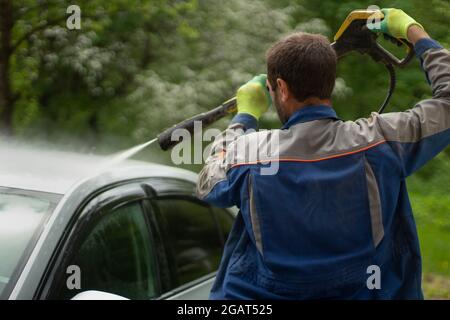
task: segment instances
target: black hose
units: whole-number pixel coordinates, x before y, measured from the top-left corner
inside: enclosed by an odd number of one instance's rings
[[[396,85],[396,76],[394,68],[392,64],[386,64],[385,66],[389,72],[390,78],[390,83],[389,87],[388,92],[385,99],[378,112],[380,115],[384,110],[385,108],[388,104],[395,89]]]

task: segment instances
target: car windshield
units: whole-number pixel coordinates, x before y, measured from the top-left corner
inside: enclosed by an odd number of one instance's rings
[[[12,279],[17,272],[20,271],[26,261],[28,255],[33,247],[42,228],[41,227],[46,219],[54,208],[59,197],[51,194],[20,190],[14,189],[0,188],[0,297],[3,297],[6,289],[11,283]]]

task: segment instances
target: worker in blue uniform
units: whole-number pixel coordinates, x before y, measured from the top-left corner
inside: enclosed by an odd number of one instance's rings
[[[336,76],[336,56],[326,37],[304,33],[295,33],[274,44],[267,52],[267,75],[259,75],[238,89],[236,97],[238,112],[227,129],[215,139],[209,158],[200,174],[197,189],[199,197],[217,206],[226,207],[237,206],[240,210],[225,247],[221,264],[209,298],[221,299],[421,299],[421,258],[418,238],[405,180],[450,144],[450,53],[437,42],[431,39],[420,24],[400,9],[383,9],[385,17],[377,31],[412,42],[432,90],[433,98],[421,101],[407,111],[382,114],[374,112],[369,117],[351,121],[341,121],[332,107],[331,98]],[[256,131],[257,121],[272,103],[275,107],[283,125],[281,129]],[[370,285],[368,269],[379,272],[379,281]]]

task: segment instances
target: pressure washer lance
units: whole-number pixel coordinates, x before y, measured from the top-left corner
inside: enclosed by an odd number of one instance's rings
[[[334,41],[330,46],[335,50],[338,60],[350,52],[355,51],[361,54],[368,54],[375,62],[384,64],[389,72],[390,78],[390,85],[385,99],[378,112],[382,113],[389,102],[396,85],[396,78],[394,66],[403,67],[409,63],[414,55],[413,47],[409,42],[404,39],[398,39],[385,35],[384,37],[398,46],[405,45],[406,47],[407,56],[401,60],[385,49],[377,42],[378,35],[370,31],[367,26],[368,19],[377,19],[381,20],[385,17],[382,12],[378,10],[355,10],[349,14],[334,37]],[[206,127],[226,116],[234,113],[237,109],[235,97],[223,103],[217,107],[207,112],[202,113],[181,122],[159,134],[157,138],[158,143],[162,150],[167,150],[182,141],[181,136],[179,140],[172,140],[172,133],[179,129],[185,129],[194,134],[194,124],[197,120],[202,122],[202,127]]]

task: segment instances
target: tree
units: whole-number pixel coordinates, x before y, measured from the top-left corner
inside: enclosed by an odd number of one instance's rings
[[[30,1],[25,1],[21,4],[12,2],[12,0],[0,0],[1,7],[0,18],[0,41],[1,45],[0,58],[0,122],[2,125],[2,130],[7,134],[11,134],[13,130],[13,115],[15,103],[20,97],[20,92],[16,91],[12,88],[12,84],[11,65],[13,56],[20,47],[30,41],[30,38],[37,33],[42,31],[51,26],[61,22],[65,19],[65,15],[50,15],[51,10],[47,10],[47,16],[38,23],[28,26],[27,30],[22,32],[19,30],[18,35],[13,34],[16,29],[23,29],[24,20],[31,12],[48,8],[57,3],[49,2],[39,2],[36,4]]]
[[[10,61],[13,50],[13,46],[11,42],[12,32],[14,23],[12,18],[13,14],[12,4],[11,0],[0,0],[0,5],[1,9],[0,14],[0,110],[1,114],[0,119],[1,124],[6,133],[10,133],[12,126],[11,120],[14,103],[16,99],[11,90],[10,77]]]
[[[82,13],[82,30],[67,30],[66,25],[68,1],[60,0],[43,0],[39,1],[21,0],[1,0],[1,18],[0,93],[0,119],[3,131],[10,134],[20,131],[33,122],[41,123],[41,128],[46,127],[49,120],[55,129],[60,129],[59,124],[63,127],[73,119],[80,119],[77,124],[81,131],[87,127],[94,131],[98,130],[98,113],[103,105],[108,104],[112,97],[124,95],[132,84],[139,69],[146,68],[156,55],[155,49],[164,40],[157,35],[166,32],[175,32],[180,23],[180,16],[193,9],[196,1],[157,0],[141,2],[122,0],[103,1],[99,0],[90,1],[86,0],[77,1]],[[93,107],[77,109],[81,105],[76,100]],[[73,113],[69,115],[63,107],[67,106]]]

